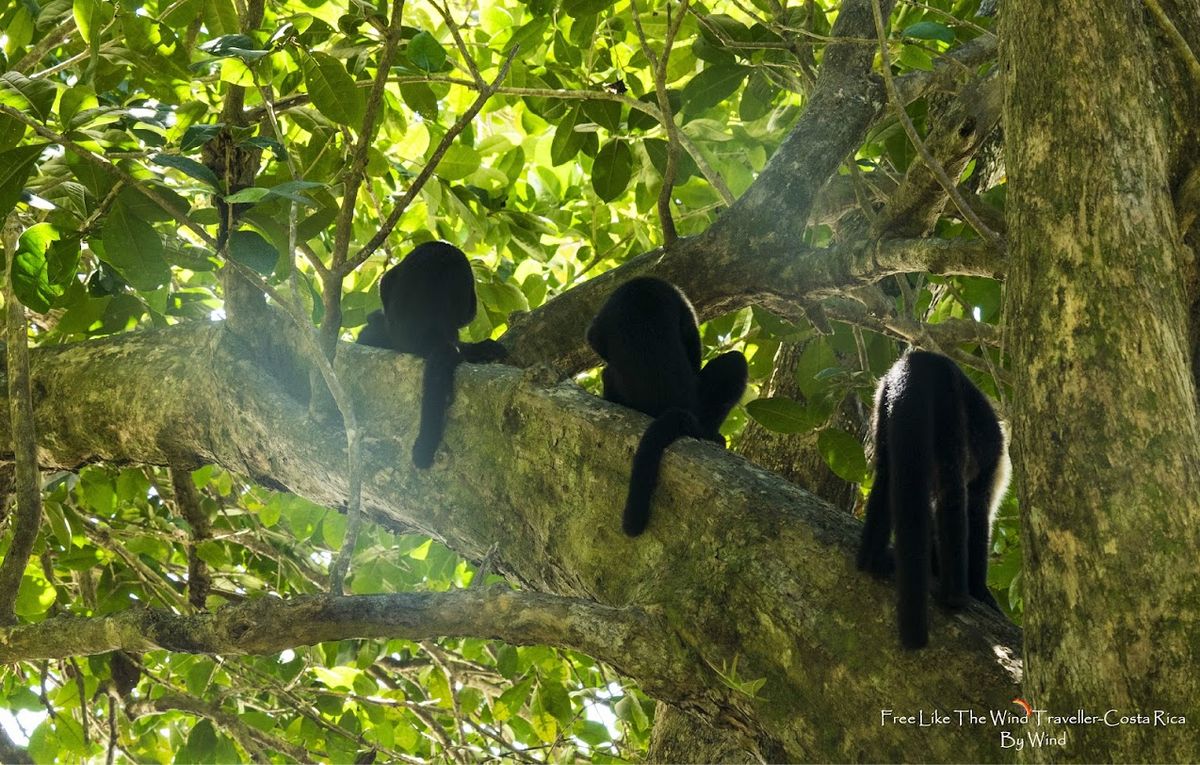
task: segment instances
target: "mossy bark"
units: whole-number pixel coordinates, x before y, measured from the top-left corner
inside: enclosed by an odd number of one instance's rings
[[[1200,723],[1200,580],[1195,575],[1200,538],[1200,424],[1188,337],[1188,275],[1193,255],[1183,247],[1170,191],[1181,140],[1171,113],[1181,107],[1194,113],[1196,93],[1158,77],[1173,55],[1142,3],[1008,0],[1003,10],[1002,55],[1008,91],[1005,110],[1010,254],[1008,319],[1012,356],[1014,432],[1025,544],[1027,701],[1056,715],[1117,709],[1123,714],[1167,712],[1187,717],[1187,725],[1102,725],[1040,726],[1040,730],[1066,730],[1067,746],[1035,749],[1032,757],[1046,760],[1187,761],[1196,758],[1196,725]],[[1200,19],[1200,4],[1182,1],[1172,4],[1180,19]]]
[[[858,524],[844,512],[714,446],[688,440],[668,450],[648,532],[634,541],[619,531],[619,511],[631,456],[647,418],[586,394],[571,384],[549,384],[509,367],[464,365],[459,371],[444,444],[432,470],[416,471],[407,456],[417,423],[420,360],[346,345],[338,353],[338,371],[354,399],[365,436],[364,507],[374,520],[432,533],[465,556],[479,559],[495,544],[497,569],[531,589],[612,607],[645,609],[665,626],[659,639],[665,659],[629,672],[649,693],[702,720],[737,732],[750,748],[780,760],[895,760],[919,750],[924,760],[1005,760],[996,731],[950,727],[931,737],[918,727],[880,724],[880,709],[1006,708],[1017,687],[1019,636],[1013,627],[977,608],[952,617],[933,610],[933,645],[919,654],[903,653],[896,642],[891,588],[857,574],[852,563]],[[200,325],[124,335],[105,341],[35,351],[31,362],[42,464],[68,467],[95,460],[159,464],[208,460],[335,508],[347,500],[345,438],[338,428],[309,420],[305,403],[291,398],[257,365],[254,352],[220,327]],[[730,686],[764,679],[755,696]],[[12,436],[0,421],[0,445]]]

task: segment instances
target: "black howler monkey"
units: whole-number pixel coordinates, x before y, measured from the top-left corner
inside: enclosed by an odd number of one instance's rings
[[[385,273],[379,286],[384,310],[372,313],[358,339],[358,343],[418,355],[425,359],[419,432],[412,451],[413,464],[420,468],[430,468],[444,432],[446,411],[452,399],[454,370],[461,361],[480,362],[500,360],[506,355],[504,347],[492,339],[477,343],[461,343],[457,332],[473,320],[476,310],[474,279],[468,258],[456,247],[442,241],[421,243],[400,263]]]
[[[734,405],[740,400],[747,382],[747,362],[741,352],[731,351],[711,360],[701,371],[701,345],[695,312],[684,294],[672,284],[656,278],[638,277],[619,286],[600,310],[587,331],[587,342],[606,363],[602,373],[603,395],[606,400],[636,409],[655,418],[641,439],[633,460],[630,484],[621,526],[629,537],[641,534],[649,522],[651,497],[656,484],[662,455],[669,445],[684,435],[726,444],[718,429]]]
[[[896,572],[898,595],[897,618],[901,643],[908,649],[922,648],[928,641],[927,602],[931,572],[937,576],[937,600],[951,609],[965,608],[971,596],[997,611],[1001,610],[986,585],[992,521],[1007,488],[1011,470],[1006,435],[988,400],[949,357],[922,351],[910,351],[896,362],[878,384],[873,417],[876,468],[857,559],[858,568],[884,578]],[[895,558],[888,549],[889,537],[895,532]]]

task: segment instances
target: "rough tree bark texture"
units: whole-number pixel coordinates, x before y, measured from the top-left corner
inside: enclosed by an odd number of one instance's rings
[[[1026,557],[1026,697],[1034,706],[1060,714],[1116,708],[1127,714],[1163,709],[1187,717],[1188,726],[1094,725],[1067,727],[1067,747],[1035,750],[1034,758],[1087,760],[1186,761],[1194,758],[1200,714],[1200,641],[1200,580],[1195,575],[1200,538],[1200,428],[1188,341],[1187,252],[1183,249],[1169,188],[1179,136],[1172,131],[1167,102],[1187,97],[1187,91],[1162,89],[1154,73],[1176,52],[1159,41],[1159,29],[1140,3],[1006,0],[1001,38],[1008,92],[1005,113],[1009,175],[1008,214],[1012,262],[1008,281],[1016,443]],[[1200,19],[1197,2],[1176,2],[1178,18]]]
[[[895,635],[892,588],[855,573],[852,553],[859,526],[844,512],[716,447],[692,441],[673,447],[665,459],[651,529],[634,541],[619,530],[619,500],[626,488],[629,459],[647,419],[586,394],[571,384],[544,385],[532,374],[500,366],[462,366],[444,446],[432,471],[412,471],[407,450],[415,433],[420,362],[385,352],[342,347],[338,373],[350,386],[366,431],[364,505],[374,519],[427,531],[468,557],[481,558],[495,543],[498,568],[531,590],[592,601],[603,607],[644,609],[663,625],[657,649],[665,659],[636,666],[613,656],[649,693],[707,721],[740,730],[749,747],[780,760],[893,760],[919,750],[927,760],[1003,760],[995,732],[951,727],[932,737],[919,727],[880,726],[880,709],[967,708],[1006,709],[1018,683],[1018,631],[978,608],[952,617],[933,609],[933,646],[918,654],[900,652]],[[68,467],[95,460],[160,464],[187,459],[209,461],[332,507],[345,503],[345,439],[338,430],[314,425],[303,403],[290,398],[254,363],[254,353],[219,326],[184,326],[33,353],[33,379],[42,463]],[[731,689],[719,677],[737,658],[737,681],[766,679],[756,699]],[[0,443],[9,443],[8,422],[0,422]]]

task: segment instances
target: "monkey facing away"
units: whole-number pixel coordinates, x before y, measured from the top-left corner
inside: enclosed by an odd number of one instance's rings
[[[1001,610],[986,586],[992,522],[1006,490],[1011,472],[1006,433],[986,397],[947,356],[912,350],[900,358],[882,378],[877,389],[873,418],[876,468],[857,559],[858,568],[884,578],[895,572],[898,592],[897,618],[901,644],[908,649],[922,648],[928,641],[927,603],[931,572],[937,577],[936,599],[950,609],[964,608],[971,596],[997,611]],[[887,544],[894,532],[894,557]]]
[[[435,241],[418,245],[405,259],[385,273],[380,283],[383,310],[372,313],[358,339],[358,343],[417,355],[425,359],[423,378],[419,432],[412,451],[413,464],[419,468],[430,468],[444,432],[446,412],[452,400],[454,372],[460,361],[478,362],[495,361],[505,357],[505,348],[494,340],[472,343],[459,342],[458,331],[473,320],[476,310],[474,279],[469,261],[461,250],[445,242]]]
[[[683,293],[672,284],[654,277],[637,277],[621,285],[614,291],[587,329],[587,342],[606,364],[602,372],[603,396],[608,401],[630,407],[655,418],[643,435],[634,456],[622,527],[628,536],[640,535],[649,523],[651,497],[656,486],[663,452],[679,437],[688,436],[726,445],[719,426],[744,393],[748,374],[746,358],[738,351],[726,352],[701,368],[701,344],[695,311]]]

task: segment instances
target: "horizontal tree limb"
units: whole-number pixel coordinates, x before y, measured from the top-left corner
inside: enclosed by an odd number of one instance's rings
[[[530,372],[499,365],[460,366],[440,459],[429,471],[414,471],[407,454],[417,428],[421,362],[410,356],[343,345],[337,355],[338,374],[347,381],[364,433],[364,509],[373,519],[430,533],[469,558],[480,559],[495,544],[497,569],[530,589],[591,601],[600,609],[639,606],[665,626],[655,640],[598,640],[595,653],[639,681],[650,694],[714,721],[734,719],[777,741],[784,751],[824,759],[847,759],[855,752],[874,752],[879,759],[919,744],[928,759],[995,759],[1001,756],[993,737],[959,728],[929,739],[901,726],[880,727],[877,709],[937,705],[983,709],[1005,707],[1017,688],[1020,635],[1014,627],[975,608],[951,618],[931,607],[932,646],[918,656],[901,652],[895,636],[893,590],[854,571],[853,549],[859,523],[775,476],[709,444],[685,439],[666,452],[649,532],[634,541],[624,536],[618,522],[632,454],[647,418]],[[305,403],[284,394],[253,352],[219,324],[199,323],[32,351],[30,360],[41,461],[48,467],[70,467],[89,462],[168,464],[176,460],[213,462],[270,487],[289,490],[326,506],[339,507],[346,501],[345,438],[338,427],[313,421]],[[181,645],[213,646],[214,636],[240,640],[239,647],[275,648],[248,628],[238,633],[226,621],[224,631],[178,636]],[[732,693],[702,672],[725,673],[736,656],[738,678],[766,680],[755,699]],[[842,721],[840,738],[813,743],[806,720],[817,709]],[[6,418],[0,422],[0,450],[12,451]],[[662,661],[648,661],[647,645],[661,652]],[[554,639],[534,631],[529,639]]]
[[[490,637],[515,645],[549,645],[581,651],[634,674],[645,674],[648,668],[668,661],[664,625],[641,608],[604,606],[585,599],[563,597],[496,586],[437,593],[407,593],[347,596],[317,595],[284,599],[262,597],[209,612],[182,614],[163,609],[135,608],[105,617],[60,616],[35,623],[0,629],[0,663],[66,658],[121,650],[137,652],[159,649],[176,652],[224,655],[271,655],[292,648],[345,639],[406,639],[415,641],[435,637]]]
[[[753,304],[790,319],[803,321],[806,302],[832,296],[895,274],[926,271],[943,275],[969,275],[999,278],[1005,271],[1005,245],[976,239],[949,240],[933,238],[893,239],[877,241],[862,239],[824,248],[794,248],[779,252],[754,254],[737,247],[722,250],[705,236],[678,239],[668,252],[660,250],[637,257],[555,299],[530,314],[517,319],[502,340],[511,350],[511,361],[519,366],[546,362],[562,373],[576,373],[600,362],[583,341],[584,330],[615,286],[634,276],[653,275],[680,285],[689,285],[685,291],[703,321]],[[713,272],[725,274],[725,278],[711,278]],[[697,278],[696,271],[707,274],[702,281]]]

